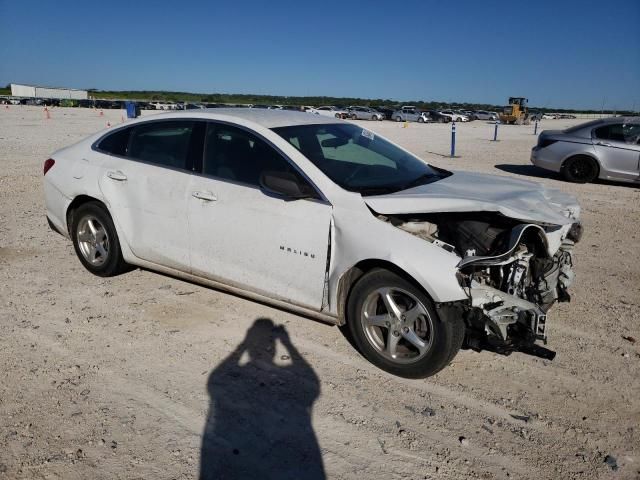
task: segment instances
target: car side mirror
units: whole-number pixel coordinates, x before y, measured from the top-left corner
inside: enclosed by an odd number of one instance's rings
[[[315,191],[306,183],[302,181],[299,177],[294,174],[289,172],[269,171],[264,171],[260,177],[260,185],[265,192],[287,197],[291,199],[317,198]]]

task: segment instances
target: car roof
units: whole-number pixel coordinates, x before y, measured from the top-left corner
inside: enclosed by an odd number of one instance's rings
[[[207,108],[194,111],[194,110],[160,114],[141,117],[140,120],[156,120],[161,118],[174,119],[184,117],[209,119],[212,120],[224,120],[228,121],[241,120],[252,122],[260,125],[266,128],[273,128],[296,125],[319,124],[332,124],[341,122],[341,120],[331,117],[322,116],[300,111],[239,108]]]
[[[621,117],[609,117],[598,119],[575,125],[562,131],[565,133],[574,133],[586,129],[591,129],[596,127],[603,126],[611,124],[628,123],[640,123],[640,117],[637,116],[633,117],[630,116],[626,117],[619,116]]]

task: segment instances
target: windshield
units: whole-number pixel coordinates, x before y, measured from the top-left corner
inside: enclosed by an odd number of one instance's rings
[[[346,190],[358,192],[364,195],[372,195],[389,193],[436,181],[449,175],[449,172],[430,166],[421,160],[391,144],[370,131],[352,124],[339,124],[302,125],[274,128],[273,130],[297,149],[333,181]]]

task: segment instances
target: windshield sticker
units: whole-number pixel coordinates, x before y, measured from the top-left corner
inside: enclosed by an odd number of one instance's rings
[[[368,130],[364,129],[363,129],[361,133],[362,136],[368,139],[373,141],[375,138],[375,137],[374,133]]]

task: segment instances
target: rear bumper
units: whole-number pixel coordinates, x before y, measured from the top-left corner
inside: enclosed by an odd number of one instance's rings
[[[56,188],[52,182],[45,180],[44,184],[44,188],[46,212],[47,221],[53,230],[68,238],[69,238],[66,217],[66,212],[71,200],[65,196]]]
[[[537,146],[532,148],[531,153],[530,160],[532,164],[541,168],[552,171],[556,172],[560,172],[561,168],[561,163],[556,159],[545,158],[544,149],[540,149]]]

